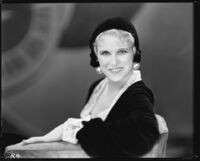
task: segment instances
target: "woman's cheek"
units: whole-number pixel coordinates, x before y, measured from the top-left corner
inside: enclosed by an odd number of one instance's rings
[[[105,67],[109,65],[109,59],[103,58],[102,57],[99,61],[101,67]]]

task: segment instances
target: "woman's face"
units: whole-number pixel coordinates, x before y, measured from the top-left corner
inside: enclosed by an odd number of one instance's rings
[[[119,37],[115,35],[102,35],[97,41],[97,48],[96,52],[100,67],[102,71],[109,80],[114,82],[125,83],[129,77],[132,72],[133,62],[133,57],[135,53],[135,48],[131,42]]]

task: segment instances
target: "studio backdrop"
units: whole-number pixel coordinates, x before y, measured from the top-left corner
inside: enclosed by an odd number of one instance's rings
[[[3,4],[2,7],[2,102],[2,120],[4,132],[19,134],[27,137],[45,134],[59,124],[63,123],[68,117],[79,117],[79,114],[84,105],[88,89],[91,83],[100,77],[90,65],[89,50],[89,39],[94,29],[99,23],[108,18],[118,16],[127,18],[133,22],[138,32],[142,54],[141,69],[143,81],[152,89],[155,96],[155,106],[156,112],[164,117],[167,123],[169,130],[169,139],[175,137],[192,138],[193,130],[193,67],[193,7],[192,3],[86,3],[49,3],[45,4],[41,3],[25,4]]]

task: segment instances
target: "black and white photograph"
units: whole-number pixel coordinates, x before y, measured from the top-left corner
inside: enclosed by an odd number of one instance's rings
[[[1,112],[1,158],[7,159],[12,158],[124,158],[195,158],[194,151],[194,39],[194,2],[177,3],[167,2],[163,3],[115,2],[105,3],[101,2],[75,3],[1,3],[1,64],[2,70],[1,79],[2,83]]]

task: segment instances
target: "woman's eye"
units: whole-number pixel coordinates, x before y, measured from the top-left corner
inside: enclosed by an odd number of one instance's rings
[[[125,50],[120,50],[119,53],[124,54],[128,52]]]
[[[100,55],[109,55],[109,52],[105,51],[103,52],[101,52]]]

